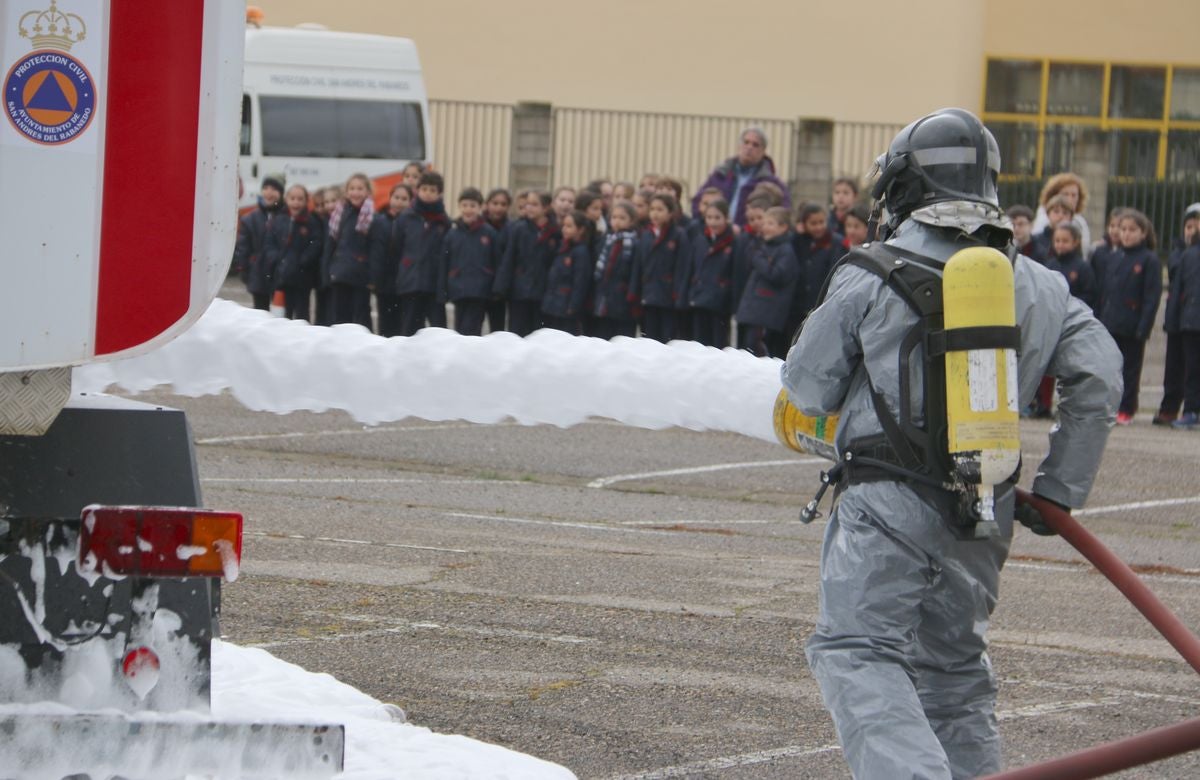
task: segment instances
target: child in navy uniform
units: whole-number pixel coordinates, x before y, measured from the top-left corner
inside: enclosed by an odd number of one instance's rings
[[[330,280],[329,304],[331,309],[331,320],[333,324],[355,323],[372,330],[369,287],[371,271],[368,260],[370,228],[373,222],[374,212],[370,179],[358,172],[349,178],[344,189],[345,196],[335,207],[331,215],[324,254]]]
[[[1033,236],[1034,250],[1036,254],[1030,257],[1045,265],[1054,255],[1053,237],[1056,227],[1064,222],[1073,222],[1074,213],[1068,201],[1061,195],[1054,195],[1046,203],[1046,212],[1048,223],[1042,232]]]
[[[513,225],[496,280],[498,292],[509,301],[509,329],[520,336],[526,336],[541,326],[541,303],[545,290],[547,272],[557,250],[560,239],[556,224],[549,214],[552,198],[548,192],[531,192],[526,201],[526,218]]]
[[[238,272],[248,291],[252,296],[254,309],[269,310],[271,297],[274,287],[271,268],[267,261],[265,253],[268,226],[273,217],[279,213],[283,194],[283,185],[277,178],[267,177],[263,180],[256,208],[239,219],[233,262],[234,269]]]
[[[546,287],[541,306],[544,326],[580,336],[583,316],[589,292],[592,273],[592,245],[594,241],[594,226],[584,212],[577,210],[570,213],[563,219],[560,229],[561,241],[547,275]]]
[[[1169,425],[1177,419],[1183,399],[1186,368],[1180,320],[1181,301],[1179,286],[1181,279],[1179,272],[1182,257],[1190,245],[1200,223],[1200,202],[1189,206],[1184,215],[1182,239],[1177,238],[1167,260],[1168,292],[1165,307],[1163,328],[1166,334],[1166,345],[1164,365],[1163,395],[1159,410],[1151,421],[1156,425]]]
[[[828,230],[844,236],[846,229],[845,220],[858,199],[859,191],[858,182],[851,178],[843,177],[835,180],[832,187],[832,204],[827,215]]]
[[[636,210],[629,200],[618,200],[614,204],[610,217],[610,228],[596,263],[593,276],[593,335],[599,338],[610,339],[617,335],[632,337],[636,334],[636,318],[634,312],[634,301],[630,292],[635,262],[634,258],[638,237],[635,228]]]
[[[1068,282],[1070,294],[1079,299],[1090,307],[1094,307],[1096,296],[1096,285],[1092,267],[1083,259],[1082,248],[1082,235],[1077,225],[1066,219],[1053,230],[1053,257],[1047,261],[1047,267],[1060,272]]]
[[[1096,284],[1092,268],[1082,255],[1082,235],[1077,225],[1069,219],[1059,220],[1056,227],[1052,229],[1052,242],[1050,254],[1045,264],[1047,268],[1061,273],[1067,281],[1070,294],[1091,307],[1095,306]],[[1032,416],[1036,418],[1052,418],[1052,406],[1056,380],[1051,376],[1043,376],[1033,403]]]
[[[708,201],[704,212],[705,230],[691,241],[690,258],[691,276],[688,301],[692,311],[693,339],[701,344],[721,348],[729,347],[730,319],[732,314],[735,235],[729,220],[728,203],[719,197]]]
[[[1117,424],[1129,425],[1138,409],[1140,379],[1145,347],[1153,325],[1162,294],[1161,265],[1154,250],[1156,241],[1153,226],[1142,212],[1128,208],[1119,220],[1121,248],[1105,265],[1102,277],[1098,278],[1096,317],[1105,325],[1124,357],[1123,371],[1124,389],[1117,416]]]
[[[732,304],[736,315],[752,270],[751,259],[760,248],[762,243],[761,226],[765,212],[772,207],[762,198],[750,198],[747,202],[745,212],[745,225],[735,239]],[[740,349],[749,337],[750,326],[744,325],[738,319],[736,328],[737,344]]]
[[[676,223],[677,205],[673,196],[668,194],[656,194],[650,197],[649,214],[650,228],[642,234],[635,257],[634,293],[643,307],[642,331],[645,336],[664,343],[675,338],[675,312],[677,300],[676,274],[680,264],[680,256],[683,252],[684,234]]]
[[[398,254],[396,221],[412,204],[412,190],[402,182],[396,184],[389,195],[388,207],[375,217],[370,231],[369,250],[369,261],[376,302],[377,325],[379,336],[390,337],[401,335],[401,298],[395,291],[396,279],[400,258]]]
[[[318,268],[314,318],[317,325],[327,326],[332,324],[331,281],[329,275],[329,256],[322,252]],[[331,217],[343,195],[341,187],[335,185],[326,187],[319,191],[320,208],[314,207],[314,212],[319,215],[322,224],[324,236],[328,237]]]
[[[760,356],[785,357],[789,341],[785,332],[800,272],[790,236],[790,215],[784,207],[774,207],[766,211],[761,224],[762,243],[751,259],[752,270],[737,311],[738,323],[748,327],[741,348],[749,350]]]
[[[442,264],[438,276],[440,287],[439,300],[449,300],[455,306],[455,330],[462,335],[480,336],[487,305],[491,299],[498,263],[498,243],[496,231],[482,216],[483,196],[477,188],[467,188],[462,191],[458,199],[459,216],[443,240]]]
[[[443,240],[449,225],[442,197],[444,182],[441,174],[427,171],[421,175],[412,207],[398,217],[396,223],[397,243],[400,261],[397,271],[395,290],[400,297],[400,323],[401,335],[410,336],[416,333],[427,320],[432,327],[445,327],[445,306],[437,297],[439,286],[438,273],[442,266]]]
[[[513,199],[511,193],[506,188],[495,188],[488,193],[485,206],[485,216],[489,224],[497,233],[497,259],[502,259],[506,249],[510,225],[510,215]],[[487,316],[489,331],[495,333],[506,329],[507,304],[499,295],[494,293],[487,306]]]
[[[799,278],[796,285],[792,306],[785,330],[788,337],[795,333],[809,313],[817,305],[817,299],[827,277],[837,262],[845,252],[842,236],[830,231],[825,210],[819,204],[811,203],[802,206],[796,217],[804,233],[794,237],[793,246],[799,268]]]
[[[862,205],[855,205],[846,214],[843,221],[844,228],[842,245],[844,254],[852,248],[862,245],[867,241],[869,219],[869,215],[866,207]]]
[[[1188,246],[1180,256],[1176,284],[1179,302],[1178,325],[1184,358],[1183,401],[1183,414],[1171,424],[1173,428],[1183,430],[1194,430],[1200,427],[1200,220],[1198,222]],[[1195,209],[1200,213],[1200,204],[1195,204],[1188,210]]]
[[[1013,228],[1013,244],[1019,253],[1037,261],[1041,263],[1045,263],[1045,258],[1038,255],[1039,250],[1032,237],[1032,225],[1034,217],[1034,211],[1028,206],[1018,204],[1007,208],[1006,213],[1010,220]]]
[[[269,224],[265,250],[268,264],[273,268],[276,288],[284,294],[284,316],[289,319],[309,320],[311,295],[316,282],[320,257],[324,247],[324,229],[320,220],[308,210],[309,194],[303,185],[295,184],[288,188],[285,198],[286,211],[276,216]]]

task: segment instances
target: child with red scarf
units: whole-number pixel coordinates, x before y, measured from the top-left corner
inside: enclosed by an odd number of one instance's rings
[[[271,220],[268,226],[265,252],[268,264],[273,269],[276,288],[284,294],[284,316],[289,319],[309,320],[311,294],[316,284],[318,268],[324,240],[324,229],[320,219],[308,210],[309,194],[304,186],[294,183],[288,189],[284,199],[286,210]]]
[[[789,340],[812,309],[816,307],[819,294],[827,277],[846,250],[842,236],[829,230],[827,213],[823,207],[815,203],[803,204],[797,216],[798,233],[794,238],[794,248],[800,271],[786,330]]]
[[[633,279],[633,292],[643,307],[642,331],[644,336],[665,343],[676,337],[676,309],[679,293],[676,283],[676,276],[681,266],[680,257],[684,250],[685,233],[677,224],[678,205],[671,194],[655,194],[650,199],[649,212],[650,228],[641,235],[635,256],[636,270]]]
[[[704,229],[690,244],[690,262],[691,276],[688,291],[688,303],[692,311],[693,340],[705,345],[720,348],[729,346],[733,296],[733,279],[735,263],[735,235],[729,219],[728,203],[718,196],[703,206]]]
[[[547,274],[546,289],[542,300],[541,309],[545,326],[580,336],[592,273],[592,257],[595,226],[583,211],[575,210],[563,218],[560,229],[562,239]]]
[[[427,319],[432,327],[446,327],[444,302],[437,300],[444,236],[450,227],[442,197],[444,182],[442,176],[434,171],[421,174],[412,206],[397,218],[395,228],[400,261],[397,271],[395,291],[400,297],[400,328],[402,336],[411,336],[421,328]]]

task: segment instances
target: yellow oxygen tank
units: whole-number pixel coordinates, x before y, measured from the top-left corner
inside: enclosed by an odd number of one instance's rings
[[[781,389],[775,402],[773,416],[775,433],[780,442],[795,451],[813,454],[833,461],[837,460],[834,441],[838,420],[837,415],[813,417],[802,414],[788,399],[786,389]]]
[[[977,490],[979,514],[983,522],[994,524],[994,487],[1011,477],[1020,464],[1017,358],[1014,348],[961,349],[955,347],[954,330],[988,328],[975,332],[993,340],[1007,328],[1014,337],[1016,330],[1013,272],[1010,260],[998,250],[986,247],[973,247],[956,252],[945,265],[943,277],[944,326],[947,339],[945,366],[948,451],[961,477]]]

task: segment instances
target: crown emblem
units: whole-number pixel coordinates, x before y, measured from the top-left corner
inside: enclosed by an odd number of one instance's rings
[[[28,11],[19,18],[19,36],[26,38],[30,38],[34,49],[53,49],[69,51],[73,45],[85,39],[86,35],[86,26],[81,17],[73,13],[62,12],[57,7],[57,0],[51,0],[49,9]]]

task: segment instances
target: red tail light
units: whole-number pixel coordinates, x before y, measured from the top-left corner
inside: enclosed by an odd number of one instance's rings
[[[128,575],[176,577],[199,576],[222,576],[231,581],[236,579],[242,550],[242,514],[187,508],[90,505],[83,510],[78,560],[80,571],[97,571]]]

